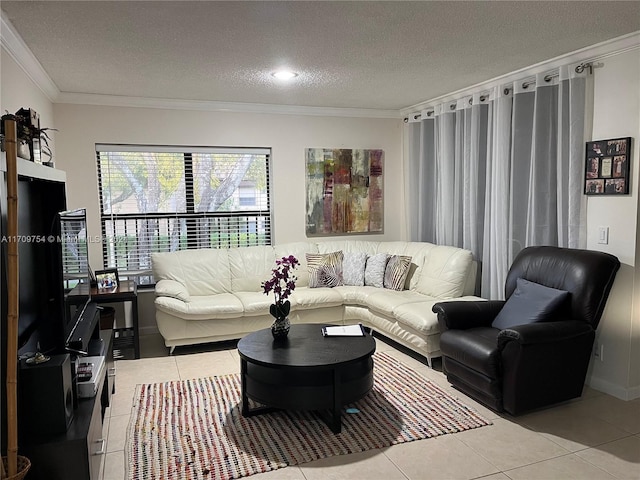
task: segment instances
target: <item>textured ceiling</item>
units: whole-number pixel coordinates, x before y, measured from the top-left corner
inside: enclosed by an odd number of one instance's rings
[[[446,2],[426,1],[356,2],[186,1],[1,1],[0,7],[61,92],[173,99],[327,107],[344,107],[398,110],[602,41],[640,30],[640,2],[592,1],[502,1]],[[287,86],[268,74],[280,66],[289,66],[301,75]]]

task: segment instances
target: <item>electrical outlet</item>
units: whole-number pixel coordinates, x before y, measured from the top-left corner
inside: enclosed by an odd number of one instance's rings
[[[598,359],[602,362],[604,362],[604,345],[602,344],[597,341],[595,342],[594,343],[593,352],[593,356]]]

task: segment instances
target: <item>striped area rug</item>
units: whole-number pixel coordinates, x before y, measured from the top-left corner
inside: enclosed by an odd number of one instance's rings
[[[153,384],[137,385],[126,445],[127,480],[234,479],[332,456],[353,453],[480,427],[491,423],[471,409],[410,368],[385,353],[375,353],[374,358],[374,389],[363,399],[344,408],[357,408],[357,413],[342,413],[342,433],[336,435],[312,412],[277,412],[246,418],[241,415],[239,374]]]

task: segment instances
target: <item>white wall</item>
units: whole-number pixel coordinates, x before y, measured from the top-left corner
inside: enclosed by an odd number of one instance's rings
[[[42,126],[55,127],[61,131],[54,134],[56,166],[67,172],[69,208],[84,206],[89,209],[91,234],[99,234],[97,186],[94,143],[121,143],[250,146],[273,148],[274,225],[275,243],[305,240],[304,217],[304,149],[308,147],[381,148],[385,150],[385,233],[365,237],[376,240],[402,240],[405,232],[402,197],[402,125],[400,120],[251,114],[69,105],[53,105],[3,49],[1,60],[0,108],[12,113],[22,107],[31,107],[40,113]],[[588,248],[618,255],[622,265],[598,330],[597,341],[604,346],[603,360],[593,359],[587,382],[595,388],[625,399],[640,397],[640,266],[635,265],[640,261],[640,195],[640,56],[637,49],[598,61],[601,67],[594,69],[594,108],[592,140],[632,136],[631,194],[627,196],[588,197]],[[597,244],[597,226],[609,226],[610,240],[608,245]],[[100,248],[95,244],[91,250],[91,261],[95,269],[101,264]],[[153,312],[140,318],[143,325],[153,329]]]
[[[588,383],[593,387],[624,399],[640,397],[640,268],[639,262],[640,233],[638,229],[640,174],[640,153],[640,51],[636,49],[626,53],[609,57],[597,62],[600,66],[594,69],[593,140],[626,137],[632,137],[632,152],[630,194],[621,196],[588,197],[587,218],[588,231],[587,248],[607,252],[617,256],[622,263],[597,333],[597,343],[605,350],[601,360],[593,358]],[[599,226],[609,226],[609,244],[597,244],[597,230]]]
[[[384,233],[380,235],[365,235],[369,240],[402,240],[404,235],[402,193],[402,119],[375,119],[220,112],[186,111],[158,109],[56,104],[53,109],[58,130],[55,161],[57,167],[67,172],[68,208],[87,207],[90,222],[88,226],[92,236],[100,233],[95,150],[95,143],[272,147],[272,174],[274,221],[273,231],[275,244],[305,240],[305,148],[312,147],[336,148],[381,148],[385,151],[384,174]],[[103,264],[99,245],[90,245],[91,266],[98,268]]]
[[[1,49],[0,66],[0,111],[3,116],[6,111],[13,114],[21,108],[33,108],[40,116],[40,120],[41,128],[55,128],[53,113],[53,104],[38,86],[26,75],[22,69],[4,49]],[[55,148],[56,133],[52,131],[50,135],[51,139],[49,143],[50,147]]]

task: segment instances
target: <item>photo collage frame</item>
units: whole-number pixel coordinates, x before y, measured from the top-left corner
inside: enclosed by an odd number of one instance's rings
[[[614,195],[629,194],[631,137],[603,140],[586,142],[585,182],[584,187],[584,194],[589,195]]]

